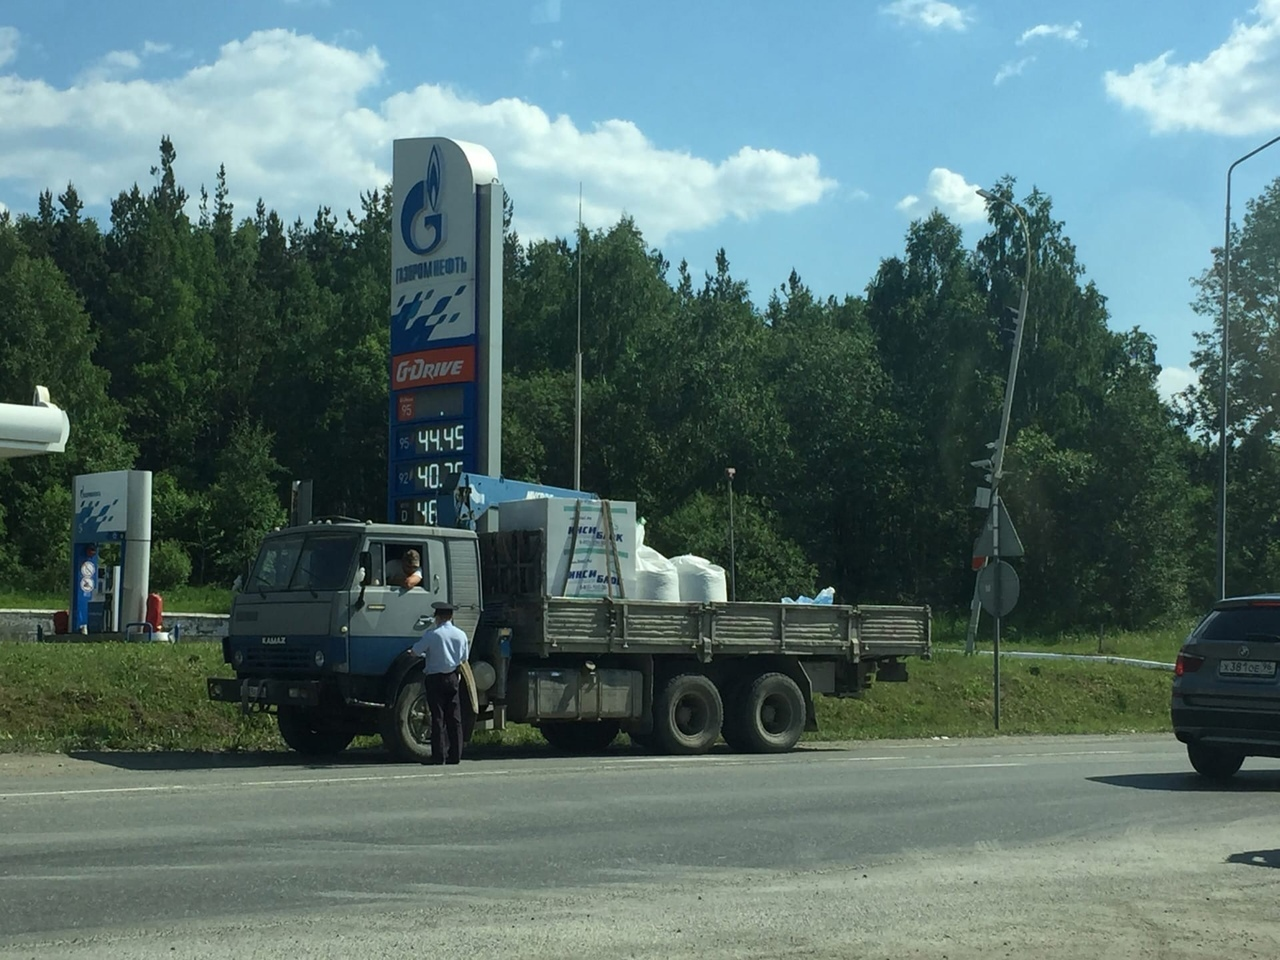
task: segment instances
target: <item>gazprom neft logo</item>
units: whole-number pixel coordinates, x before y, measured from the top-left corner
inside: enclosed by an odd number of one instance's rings
[[[396,284],[457,274],[461,275],[467,273],[467,263],[464,256],[438,258],[424,261],[396,268],[395,279]]]
[[[403,241],[407,249],[421,257],[428,257],[443,244],[445,236],[444,214],[438,209],[444,173],[442,161],[438,147],[432,146],[425,178],[415,183],[407,192],[401,214],[400,227]]]

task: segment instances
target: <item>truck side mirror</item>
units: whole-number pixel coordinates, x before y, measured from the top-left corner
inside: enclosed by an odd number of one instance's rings
[[[372,567],[372,556],[370,552],[364,551],[359,554],[359,565],[357,571],[357,582],[359,586],[359,594],[353,606],[357,611],[363,609],[365,602],[364,596]]]

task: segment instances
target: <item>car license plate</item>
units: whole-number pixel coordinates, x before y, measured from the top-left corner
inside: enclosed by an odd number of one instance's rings
[[[1218,673],[1223,676],[1270,677],[1276,677],[1277,667],[1276,661],[1230,660],[1222,660],[1219,664]]]

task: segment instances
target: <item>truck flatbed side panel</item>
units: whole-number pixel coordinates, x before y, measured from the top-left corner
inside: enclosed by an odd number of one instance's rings
[[[513,650],[541,655],[556,653],[629,653],[739,656],[764,653],[832,656],[857,659],[856,610],[848,606],[735,603],[681,603],[635,600],[548,598],[509,605],[508,621],[515,627]]]
[[[513,637],[513,649],[531,641],[539,654],[552,653],[685,653],[695,649],[700,633],[701,605],[639,601],[613,601],[597,598],[547,598],[542,605],[542,628],[540,636],[525,633],[524,637]]]
[[[899,656],[929,657],[931,649],[930,611],[928,607],[914,607],[865,605],[858,608],[858,629],[861,652],[864,658]]]
[[[856,657],[855,634],[851,624],[856,612],[848,606],[763,603],[714,604],[714,627],[713,644],[715,651],[727,655],[765,652],[803,655],[822,654]]]

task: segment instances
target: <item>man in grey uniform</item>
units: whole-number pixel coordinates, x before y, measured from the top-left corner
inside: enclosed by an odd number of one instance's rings
[[[424,658],[425,695],[431,719],[431,756],[427,764],[459,764],[462,753],[463,735],[460,696],[460,667],[469,657],[469,641],[465,633],[452,622],[454,606],[447,602],[435,602],[433,606],[435,622],[412,647],[412,652]]]

